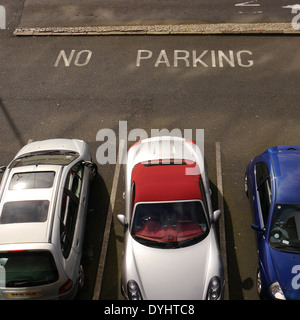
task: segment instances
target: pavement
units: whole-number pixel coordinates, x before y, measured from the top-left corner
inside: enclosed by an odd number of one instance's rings
[[[297,19],[296,13],[292,14],[292,7],[297,4],[286,0],[254,0],[250,1],[236,0],[163,0],[49,0],[25,0],[20,20],[13,33],[17,36],[26,35],[77,35],[146,34],[233,34],[253,33],[298,34],[300,31],[292,25],[292,19]]]

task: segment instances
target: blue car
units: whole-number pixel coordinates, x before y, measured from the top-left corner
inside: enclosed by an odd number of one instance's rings
[[[270,148],[261,154],[252,159],[247,168],[245,176],[245,191],[249,199],[254,218],[254,223],[252,227],[256,232],[257,239],[258,253],[257,290],[260,297],[264,299],[296,300],[300,299],[300,146],[288,145]]]

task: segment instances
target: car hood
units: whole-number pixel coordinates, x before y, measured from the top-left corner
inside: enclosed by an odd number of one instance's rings
[[[300,254],[289,253],[276,250],[270,248],[270,252],[277,279],[282,289],[286,299],[300,299]]]
[[[175,249],[160,249],[145,246],[133,240],[132,247],[133,259],[141,287],[142,292],[145,299],[172,299],[176,300],[185,299],[206,299],[207,287],[211,277],[209,275],[209,266],[211,262],[212,244],[210,234],[206,238],[199,243],[188,247]]]

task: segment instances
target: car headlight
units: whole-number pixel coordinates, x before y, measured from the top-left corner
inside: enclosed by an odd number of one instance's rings
[[[270,285],[269,290],[273,297],[279,300],[286,300],[286,299],[280,286],[278,282],[275,282]]]
[[[208,300],[216,300],[220,297],[222,290],[220,279],[219,277],[215,276],[211,278],[208,288],[207,297]]]
[[[128,298],[130,300],[142,300],[142,295],[141,295],[139,287],[135,280],[129,280],[127,284],[127,288]]]

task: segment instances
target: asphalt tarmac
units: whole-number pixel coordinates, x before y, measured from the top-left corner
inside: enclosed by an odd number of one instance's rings
[[[1,115],[0,142],[1,165],[7,164],[26,141],[59,137],[80,138],[88,142],[95,159],[102,142],[96,139],[98,131],[106,127],[119,134],[119,121],[127,121],[128,129],[143,128],[149,135],[152,128],[163,129],[205,129],[205,154],[215,202],[217,206],[218,186],[216,156],[216,146],[220,147],[222,167],[224,210],[228,267],[228,300],[256,300],[255,279],[257,264],[254,232],[250,227],[252,220],[248,203],[243,191],[244,170],[251,158],[271,146],[282,144],[299,144],[299,39],[297,35],[246,34],[236,35],[164,35],[140,36],[113,34],[109,37],[93,36],[68,36],[16,37],[12,35],[17,28],[39,27],[45,12],[52,12],[48,21],[60,20],[61,25],[53,22],[54,26],[61,28],[63,24],[70,27],[81,26],[85,18],[95,19],[89,6],[84,11],[61,10],[68,2],[60,2],[60,8],[49,8],[46,1],[4,0],[0,3],[6,8],[6,29],[0,31],[0,111]],[[79,298],[92,299],[95,294],[95,281],[99,265],[105,226],[112,194],[114,189],[114,204],[100,299],[121,299],[119,287],[123,234],[122,228],[116,220],[116,214],[123,213],[123,167],[120,168],[117,186],[113,189],[115,166],[109,164],[99,165],[99,177],[91,195],[91,213],[87,223],[88,232],[85,250],[87,273],[88,277],[86,289]],[[269,26],[275,23],[292,23],[279,14],[291,14],[290,9],[284,8],[286,1],[273,1],[281,20],[275,18],[277,14],[271,15],[273,22],[264,22]],[[66,17],[73,12],[73,18],[79,11],[85,14],[73,25]],[[256,11],[258,2],[251,1],[243,9]],[[28,10],[39,4],[46,4],[38,10]],[[231,8],[242,10],[234,2]],[[250,24],[250,16],[258,16],[262,13],[247,15]],[[63,12],[65,20],[56,12]],[[134,20],[127,20],[131,26]]]

